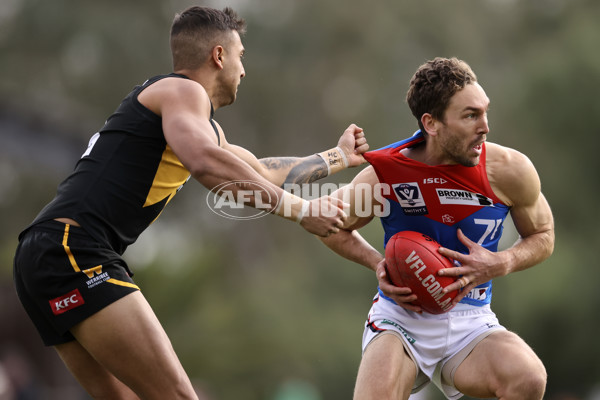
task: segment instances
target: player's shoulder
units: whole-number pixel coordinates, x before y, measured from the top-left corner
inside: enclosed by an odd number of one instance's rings
[[[185,109],[189,107],[204,110],[210,113],[210,99],[205,89],[202,85],[195,81],[174,76],[168,76],[153,83],[144,89],[138,96],[138,100],[145,106],[160,115],[167,109]]]
[[[155,92],[158,94],[165,95],[172,97],[185,99],[187,97],[200,97],[208,100],[208,95],[204,87],[199,83],[190,79],[182,79],[181,77],[173,76],[168,76],[154,83],[144,91]]]
[[[375,170],[372,165],[368,165],[358,173],[352,181],[352,184],[355,186],[359,184],[364,185],[370,185],[372,186],[379,183],[379,179]]]
[[[519,176],[535,171],[535,167],[531,161],[526,155],[519,151],[511,148],[494,143],[486,142],[486,151],[487,149],[486,163],[492,168],[494,173],[502,175],[505,174]]]
[[[507,204],[512,205],[525,201],[530,198],[535,198],[539,195],[540,189],[540,180],[534,165],[527,156],[518,150],[494,143],[486,142],[486,166],[488,178],[495,193]]]

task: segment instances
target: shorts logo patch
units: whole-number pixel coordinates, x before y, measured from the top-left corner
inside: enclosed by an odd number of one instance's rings
[[[98,265],[98,266],[81,271],[84,272],[90,279],[94,277],[94,275],[98,275],[102,274],[102,265]]]
[[[397,328],[403,336],[407,339],[409,343],[414,344],[416,341],[416,339],[412,337],[397,323],[393,321],[387,320],[389,319],[385,319],[380,323],[383,324],[391,325]]]
[[[104,272],[100,274],[95,276],[91,279],[87,280],[86,283],[88,288],[92,288],[110,279],[108,272]]]
[[[53,299],[49,301],[52,311],[55,315],[59,315],[64,313],[72,309],[80,306],[86,303],[85,302],[78,289],[74,289],[74,290],[60,297]]]
[[[90,279],[86,281],[88,289],[96,286],[104,282],[105,282],[111,278],[107,272],[102,272],[102,264],[97,266],[83,271]]]

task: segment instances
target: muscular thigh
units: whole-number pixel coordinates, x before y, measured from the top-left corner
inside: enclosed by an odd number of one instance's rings
[[[385,333],[381,333],[366,347],[360,366],[355,391],[355,399],[371,399],[392,398],[405,399],[409,396],[415,381],[417,373],[416,365],[405,349],[401,338],[395,332],[389,331]]]
[[[115,376],[140,394],[151,389],[147,386],[162,387],[168,387],[174,382],[185,378],[185,374],[167,336],[151,308],[140,291],[136,291],[124,297],[95,314],[74,327],[71,331],[77,340],[98,362]]]
[[[480,342],[457,369],[454,378],[454,383],[457,389],[464,393],[473,397],[492,398],[499,388],[514,377],[536,369],[543,368],[541,361],[529,346],[515,333],[508,331],[498,331],[491,334]]]

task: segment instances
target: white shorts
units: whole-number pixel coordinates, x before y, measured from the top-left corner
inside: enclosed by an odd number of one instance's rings
[[[394,334],[401,338],[407,352],[416,364],[418,369],[412,393],[417,393],[431,381],[443,392],[448,399],[459,399],[462,395],[454,386],[454,374],[457,368],[479,342],[494,331],[505,330],[489,306],[478,307],[459,303],[451,312],[437,315],[426,313],[418,314],[405,309],[377,294],[374,299],[367,321],[362,344],[363,353],[372,342],[384,334]]]

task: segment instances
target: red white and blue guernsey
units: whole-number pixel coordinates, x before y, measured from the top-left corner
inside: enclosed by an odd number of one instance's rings
[[[366,159],[374,168],[380,182],[391,189],[384,196],[389,202],[389,214],[380,218],[385,232],[385,243],[397,232],[407,230],[421,232],[431,237],[447,248],[467,254],[468,250],[457,238],[457,229],[461,229],[468,238],[491,251],[497,251],[498,245],[503,229],[503,223],[510,209],[494,194],[487,177],[486,166],[486,148],[483,144],[479,165],[472,167],[460,165],[441,165],[431,166],[411,159],[401,154],[400,150],[414,146],[424,141],[422,133],[418,130],[412,137],[364,154]],[[492,280],[478,286],[462,299],[461,303],[477,306],[483,306],[491,302],[492,292]]]

